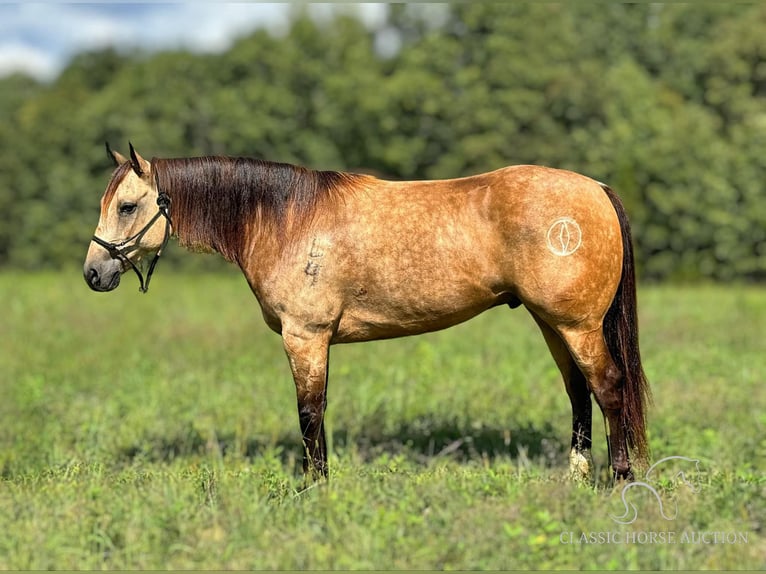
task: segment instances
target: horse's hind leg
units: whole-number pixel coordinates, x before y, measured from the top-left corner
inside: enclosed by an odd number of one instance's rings
[[[606,346],[602,329],[600,323],[596,328],[587,329],[583,326],[572,328],[561,327],[558,331],[583,375],[599,406],[606,421],[606,431],[611,463],[615,478],[633,480],[626,439],[626,432],[622,422],[623,398],[622,388],[623,382],[623,375],[615,364]]]
[[[592,438],[592,409],[591,394],[585,379],[564,342],[558,334],[534,313],[532,315],[540,328],[551,353],[562,375],[572,408],[572,435],[569,459],[569,466],[570,476],[577,480],[588,480],[592,479],[593,462],[591,452]]]

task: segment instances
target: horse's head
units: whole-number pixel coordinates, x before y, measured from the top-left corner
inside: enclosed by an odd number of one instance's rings
[[[95,291],[111,291],[119,285],[122,272],[132,268],[139,277],[142,292],[148,287],[148,278],[145,286],[143,276],[137,266],[146,255],[156,254],[148,277],[159,254],[166,243],[170,233],[167,196],[158,192],[151,164],[137,153],[131,144],[129,159],[111,150],[107,143],[107,152],[117,166],[101,200],[101,209],[99,221],[87,253],[83,271],[86,282]]]

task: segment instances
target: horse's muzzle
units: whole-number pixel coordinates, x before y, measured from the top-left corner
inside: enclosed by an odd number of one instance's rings
[[[105,292],[113,290],[119,285],[122,271],[122,267],[117,260],[110,260],[108,261],[84,266],[83,273],[85,281],[92,290],[99,292]]]

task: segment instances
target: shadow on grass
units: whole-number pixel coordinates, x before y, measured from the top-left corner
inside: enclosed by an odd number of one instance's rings
[[[566,446],[549,423],[538,426],[527,423],[502,428],[490,426],[468,426],[457,421],[429,416],[403,422],[391,428],[382,428],[378,423],[379,419],[366,421],[361,430],[352,432],[343,428],[333,430],[330,443],[335,450],[355,452],[355,457],[366,463],[385,456],[404,456],[419,464],[427,464],[440,458],[461,462],[507,457],[524,465],[531,463],[548,467],[561,465],[565,459]],[[299,467],[302,454],[299,431],[265,439],[236,437],[232,434],[210,435],[206,436],[197,429],[190,428],[174,436],[162,436],[146,437],[141,443],[123,447],[117,457],[125,462],[140,459],[150,462],[166,462],[177,458],[200,456],[237,456],[252,459],[268,454],[278,457],[284,465]]]
[[[333,432],[333,444],[335,448],[353,450],[366,462],[386,454],[391,455],[404,455],[422,463],[428,463],[434,459],[445,458],[460,462],[484,459],[490,460],[501,457],[539,461],[554,459],[565,450],[549,424],[538,426],[527,423],[503,428],[484,425],[466,425],[457,421],[434,417],[421,417],[398,425],[391,429],[376,429],[371,423],[364,426],[364,430],[351,433],[344,429]]]

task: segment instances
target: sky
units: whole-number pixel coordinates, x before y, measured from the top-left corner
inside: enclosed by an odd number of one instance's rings
[[[208,2],[139,2],[125,3],[21,2],[7,3],[0,0],[0,77],[16,72],[24,72],[44,81],[55,78],[72,56],[80,52],[110,47],[128,50],[135,48],[152,51],[180,47],[202,52],[218,52],[227,49],[235,39],[261,26],[277,32],[285,30],[292,7],[290,3]],[[370,27],[382,21],[386,12],[385,4],[313,4],[309,8],[317,17],[336,9],[355,10]]]

